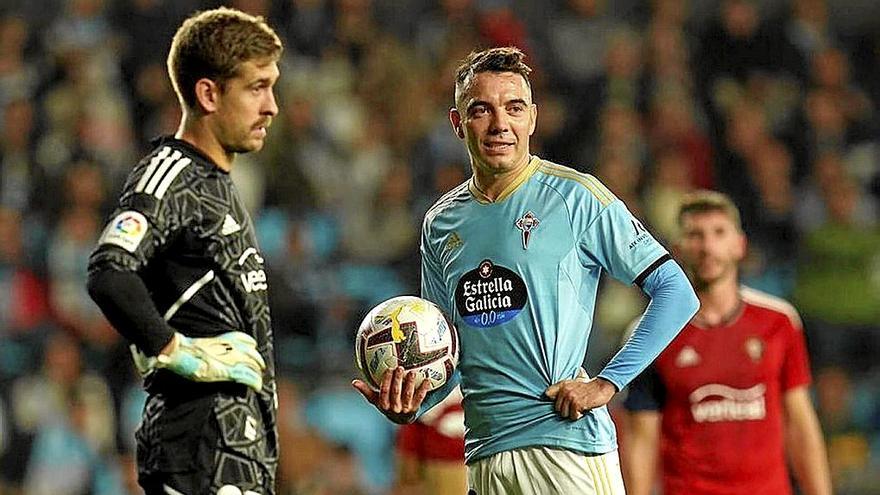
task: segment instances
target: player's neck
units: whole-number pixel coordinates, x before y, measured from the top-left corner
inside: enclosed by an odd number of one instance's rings
[[[175,138],[185,141],[198,149],[212,160],[217,167],[227,172],[231,171],[233,161],[235,154],[226,152],[213,131],[212,132],[205,119],[192,118],[184,114],[179,127],[175,134]]]
[[[528,165],[530,161],[530,155],[526,154],[520,163],[510,170],[500,173],[492,173],[477,165],[472,164],[474,179],[474,185],[480,193],[484,195],[487,200],[495,201],[506,189],[523,171]]]
[[[713,327],[727,324],[735,318],[741,308],[741,299],[739,295],[739,288],[738,279],[734,276],[697,289],[697,294],[700,301],[700,307],[693,321],[703,327]]]

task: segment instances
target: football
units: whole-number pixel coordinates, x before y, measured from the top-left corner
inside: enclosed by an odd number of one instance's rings
[[[355,341],[355,351],[357,365],[366,382],[375,389],[379,388],[385,371],[396,366],[417,372],[416,387],[428,379],[432,390],[441,386],[449,379],[458,363],[458,336],[454,325],[435,304],[415,296],[399,296],[380,303],[367,314],[359,327]]]

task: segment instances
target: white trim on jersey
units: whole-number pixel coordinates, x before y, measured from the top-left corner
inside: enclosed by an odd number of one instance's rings
[[[166,484],[163,484],[163,488],[164,492],[168,495],[184,495],[183,493],[176,490],[172,488]]]
[[[803,328],[803,323],[795,307],[783,299],[749,287],[740,286],[740,294],[745,302],[767,309],[774,310],[787,316],[795,328],[799,330]]]
[[[144,190],[139,192],[143,192],[147,194],[153,194],[160,181],[172,164],[182,156],[182,154],[179,150],[175,150],[170,156],[166,157],[152,175]]]
[[[159,199],[163,197],[175,179],[185,167],[192,163],[191,159],[183,156],[179,150],[174,150],[169,157],[170,147],[166,147],[152,159],[146,170],[139,180],[135,188],[135,192],[149,194],[153,195]]]
[[[167,190],[175,179],[185,167],[191,163],[191,158],[185,158],[178,161],[167,175],[163,179],[156,190],[155,195],[158,199],[162,199]]]
[[[147,182],[154,172],[158,164],[167,157],[171,150],[171,147],[165,146],[161,151],[152,158],[146,170],[139,180],[135,188],[135,192],[142,192]]]
[[[238,265],[242,266],[249,256],[253,255],[259,264],[263,264],[264,260],[259,254],[256,248],[252,247],[248,247],[241,255],[238,260]]]
[[[177,301],[165,312],[164,317],[165,321],[169,321],[179,309],[184,304],[190,300],[201,288],[214,279],[214,271],[210,269],[207,273],[185,290]]]

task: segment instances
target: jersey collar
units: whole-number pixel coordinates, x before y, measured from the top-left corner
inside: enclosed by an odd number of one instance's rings
[[[476,185],[474,175],[468,182],[468,188],[473,197],[481,204],[499,203],[511,195],[518,189],[532,176],[539,166],[541,161],[539,157],[532,155],[528,164],[498,196],[495,200],[489,199]]]
[[[737,321],[743,314],[746,306],[741,294],[738,291],[738,298],[737,305],[726,315],[722,319],[717,325],[711,325],[704,321],[696,315],[692,318],[691,323],[695,327],[706,330],[729,327]]]
[[[162,145],[169,145],[184,149],[185,151],[194,156],[201,159],[201,163],[209,165],[213,169],[225,175],[229,175],[229,172],[220,167],[208,156],[200,149],[186,141],[177,138],[172,135],[162,135],[149,141],[154,148]],[[198,160],[196,163],[200,163]]]

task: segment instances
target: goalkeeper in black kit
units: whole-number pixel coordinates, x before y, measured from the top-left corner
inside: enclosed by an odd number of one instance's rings
[[[156,140],[154,150],[132,169],[121,196],[89,262],[89,292],[115,328],[131,342],[135,364],[144,377],[148,396],[141,425],[136,433],[139,482],[148,495],[273,495],[278,449],[273,349],[265,273],[252,222],[229,175],[236,154],[260,150],[277,107],[273,93],[282,46],[277,34],[261,19],[232,9],[221,8],[195,14],[183,23],[173,39],[168,58],[168,72],[184,113],[177,134]]]

